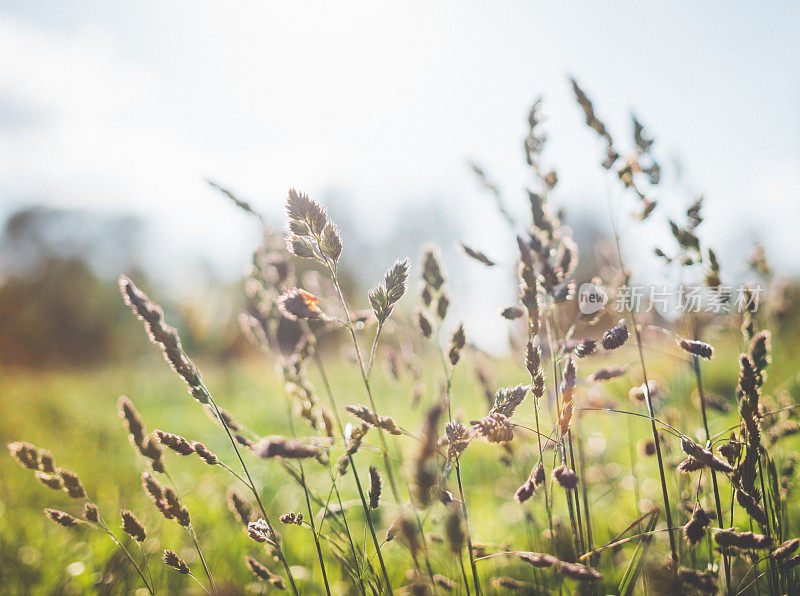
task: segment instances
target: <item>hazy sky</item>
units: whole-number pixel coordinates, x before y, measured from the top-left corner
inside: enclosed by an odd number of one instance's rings
[[[465,239],[492,252],[509,244],[503,227],[465,167],[469,159],[480,161],[522,210],[528,175],[520,151],[528,108],[535,96],[545,95],[551,133],[547,159],[560,170],[557,199],[582,212],[604,216],[608,185],[597,165],[603,145],[583,124],[565,77],[577,76],[617,138],[629,136],[628,114],[633,109],[657,139],[656,151],[666,164],[676,157],[682,163],[686,189],[707,195],[707,233],[719,247],[743,253],[755,237],[762,239],[781,268],[798,270],[800,183],[800,4],[792,2],[295,2],[39,2],[6,0],[0,9],[0,214],[29,201],[138,213],[160,220],[158,244],[176,262],[210,254],[223,268],[241,270],[252,247],[251,227],[207,188],[202,180],[212,176],[276,215],[289,186],[320,196],[334,188],[370,230],[379,230],[401,209],[434,201],[458,214]],[[668,211],[678,211],[688,197],[663,197]]]

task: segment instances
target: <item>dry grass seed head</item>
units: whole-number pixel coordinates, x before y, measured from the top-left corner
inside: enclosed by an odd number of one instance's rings
[[[58,473],[62,481],[64,490],[71,498],[78,499],[83,499],[87,497],[85,490],[76,474],[67,470],[59,469]]]
[[[474,423],[474,428],[483,439],[490,443],[500,443],[502,444],[510,442],[514,436],[513,425],[505,415],[499,412],[495,412],[488,415]]]
[[[457,365],[460,359],[461,353],[465,345],[466,341],[463,325],[459,324],[458,328],[454,332],[451,337],[448,353],[449,360],[453,366]]]
[[[583,338],[574,349],[574,354],[579,358],[583,358],[587,357],[591,355],[595,352],[597,345],[597,340],[590,338]]]
[[[146,539],[146,532],[144,527],[132,512],[128,510],[121,510],[122,524],[122,529],[124,531],[138,542],[141,543]]]
[[[160,443],[166,447],[179,454],[185,456],[192,454],[194,451],[190,442],[183,437],[175,434],[169,433],[157,429],[154,430],[154,434]]]
[[[282,457],[288,459],[299,459],[308,458],[316,456],[319,450],[316,446],[306,445],[301,441],[278,436],[271,436],[263,439],[256,444],[254,448],[257,455],[262,458]]]
[[[685,351],[693,355],[708,359],[712,359],[714,352],[713,348],[711,345],[701,341],[695,340],[690,340],[682,337],[679,341],[680,347]]]
[[[597,370],[587,378],[587,382],[601,382],[610,380],[621,376],[625,374],[630,366],[625,365],[624,366],[608,367]]]
[[[276,300],[276,304],[281,313],[287,318],[294,321],[299,319],[310,320],[319,320],[325,318],[322,312],[319,308],[319,300],[316,296],[300,288],[292,288],[279,296]]]
[[[369,469],[370,480],[369,499],[369,509],[376,509],[379,507],[382,490],[382,481],[380,473],[376,466],[372,465]]]
[[[227,501],[229,508],[234,514],[239,522],[246,526],[255,519],[255,510],[252,504],[235,488],[231,487],[228,491],[227,496]]]
[[[87,502],[84,506],[83,515],[84,519],[90,522],[95,523],[99,523],[99,512],[98,508],[95,504]]]
[[[554,469],[552,473],[552,477],[560,486],[566,490],[573,490],[577,487],[578,481],[577,474],[571,469],[562,464]]]
[[[733,468],[726,462],[715,456],[713,452],[695,443],[686,437],[683,437],[681,441],[681,447],[686,454],[713,470],[724,473],[733,473]]]
[[[189,574],[190,570],[187,564],[172,550],[165,550],[163,553],[161,558],[165,565],[171,567],[179,573],[183,575]]]
[[[800,538],[793,538],[784,542],[772,552],[772,557],[778,560],[784,559],[792,555],[800,546]]]
[[[512,387],[499,388],[495,394],[493,405],[488,415],[500,414],[506,417],[511,417],[514,413],[516,409],[524,400],[530,388],[531,387],[519,384],[519,385]]]
[[[195,453],[206,463],[210,465],[217,465],[219,462],[219,460],[215,454],[206,448],[204,444],[197,442],[193,442],[192,447]]]
[[[279,517],[279,520],[283,523],[289,525],[294,525],[301,526],[303,521],[303,516],[301,513],[297,513],[290,511],[284,514]]]
[[[24,442],[12,442],[7,445],[10,453],[21,466],[31,470],[39,470],[39,451],[34,445]]]
[[[247,566],[256,578],[262,581],[267,581],[274,587],[279,590],[285,590],[285,584],[282,578],[270,572],[268,568],[257,561],[253,557],[246,556],[245,561]]]
[[[36,471],[35,476],[38,482],[45,486],[54,490],[59,490],[63,488],[63,483],[60,476],[57,474],[50,474],[38,471]]]
[[[629,336],[628,328],[624,321],[620,321],[616,326],[604,333],[601,339],[601,345],[606,350],[614,350],[622,346],[627,340]]]
[[[78,519],[63,511],[47,508],[45,511],[46,515],[54,522],[64,527],[70,528],[76,526],[80,523]]]
[[[710,521],[709,517],[701,507],[697,506],[694,510],[691,518],[683,528],[684,537],[691,546],[695,546],[705,535],[705,528],[709,525]]]

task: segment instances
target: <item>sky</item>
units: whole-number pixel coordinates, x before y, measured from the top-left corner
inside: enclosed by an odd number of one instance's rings
[[[242,273],[257,236],[251,224],[206,186],[207,177],[229,186],[277,219],[288,188],[295,187],[320,198],[335,196],[366,236],[378,236],[406,215],[432,205],[451,217],[460,237],[488,253],[511,258],[507,230],[468,170],[469,161],[479,162],[501,186],[513,206],[524,214],[526,186],[531,182],[521,151],[528,109],[535,97],[544,96],[551,138],[544,160],[558,168],[560,183],[553,200],[584,217],[607,220],[608,178],[598,166],[603,144],[585,127],[568,85],[568,76],[576,76],[617,138],[630,137],[629,115],[633,110],[656,139],[655,152],[665,164],[680,163],[681,180],[660,191],[665,213],[679,213],[694,193],[706,195],[706,235],[737,267],[753,240],[761,240],[778,271],[799,272],[797,229],[800,210],[800,4],[789,2],[400,2],[162,2],[82,1],[63,3],[5,0],[0,6],[0,217],[28,202],[138,215],[152,222],[153,262],[166,272],[190,269],[205,258],[223,274]],[[481,274],[462,262],[451,267],[471,279]],[[648,237],[662,238],[663,230],[651,230]]]

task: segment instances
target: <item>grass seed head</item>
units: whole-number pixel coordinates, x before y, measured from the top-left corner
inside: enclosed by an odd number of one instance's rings
[[[316,446],[308,445],[299,440],[286,438],[279,436],[272,436],[263,439],[257,443],[254,449],[257,455],[262,458],[282,457],[288,459],[302,459],[316,456],[319,450]]]
[[[301,513],[297,513],[290,511],[280,516],[279,520],[283,523],[287,525],[294,525],[301,526],[303,521],[303,516]]]
[[[194,450],[190,442],[181,436],[169,433],[159,430],[155,430],[154,434],[160,443],[166,447],[179,454],[185,456],[194,453]]]
[[[146,534],[145,528],[132,512],[128,510],[124,510],[121,512],[122,522],[122,529],[139,543],[145,542]]]
[[[71,498],[78,499],[82,499],[87,497],[85,490],[76,474],[67,470],[59,469],[58,473],[62,481],[64,490]]]
[[[380,473],[376,466],[372,465],[369,469],[370,478],[369,501],[369,509],[376,509],[379,507],[382,488],[382,481]]]
[[[31,470],[39,470],[39,451],[35,446],[29,443],[21,442],[12,442],[7,445],[9,451],[16,461],[22,466]]]
[[[679,342],[682,349],[690,354],[707,359],[711,359],[713,357],[714,351],[713,347],[709,344],[698,340],[690,340],[682,337]]]
[[[190,570],[187,564],[172,550],[165,550],[162,555],[162,560],[167,566],[171,567],[179,573],[183,575],[189,574]]]
[[[513,426],[506,415],[499,412],[495,412],[488,415],[474,423],[474,427],[480,436],[490,443],[500,443],[502,444],[510,442],[514,436]]]
[[[560,486],[566,490],[573,490],[577,487],[578,481],[577,474],[571,469],[562,464],[554,469],[552,473],[552,477]]]
[[[51,520],[60,525],[67,528],[75,527],[80,523],[78,519],[63,511],[48,508],[44,510],[46,514]]]
[[[216,455],[207,448],[204,444],[195,441],[191,445],[195,453],[205,462],[210,465],[215,465],[219,464],[219,460]]]
[[[63,488],[63,483],[61,477],[57,474],[50,474],[39,471],[35,472],[35,476],[38,482],[45,486],[54,490],[59,490]]]
[[[466,339],[463,327],[463,324],[459,324],[458,328],[454,332],[451,337],[448,353],[448,358],[453,366],[457,365],[460,359],[461,353],[466,343]]]
[[[590,356],[595,352],[597,345],[597,340],[590,338],[583,338],[574,349],[574,354],[579,358],[584,358]]]
[[[99,523],[99,512],[98,508],[95,504],[87,502],[84,506],[83,515],[84,519],[90,522],[95,523]]]
[[[276,300],[276,304],[281,312],[285,317],[295,321],[299,319],[310,320],[319,320],[325,318],[322,312],[319,308],[319,299],[312,294],[302,289],[296,288],[292,288],[279,296]]]
[[[710,524],[710,519],[703,509],[698,505],[693,512],[691,518],[683,528],[683,534],[687,541],[691,546],[695,546],[705,535],[705,528]]]
[[[228,508],[233,512],[239,522],[246,526],[256,518],[254,507],[236,488],[232,487],[228,490],[227,497]]]
[[[627,340],[629,336],[628,328],[624,321],[620,321],[616,326],[604,333],[601,339],[601,345],[606,350],[614,350],[622,346]]]
[[[772,552],[772,557],[778,560],[786,559],[794,553],[800,546],[800,538],[793,538],[784,542]]]
[[[255,577],[261,581],[267,581],[275,588],[279,590],[285,590],[285,584],[282,578],[270,572],[268,568],[260,563],[250,556],[246,556],[245,559],[246,564]]]

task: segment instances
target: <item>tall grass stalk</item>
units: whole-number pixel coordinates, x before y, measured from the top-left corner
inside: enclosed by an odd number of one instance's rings
[[[372,411],[378,414],[379,412],[374,399],[366,366],[364,361],[355,329],[353,325],[350,313],[337,273],[337,264],[324,255],[324,261],[328,267],[331,279],[336,291],[340,304],[345,316],[345,324],[352,341],[363,383]],[[389,455],[388,445],[385,436],[384,430],[378,425],[377,430],[381,442],[384,465],[395,502],[400,505],[401,501]],[[423,546],[425,563],[432,583],[435,585],[434,575],[430,561],[427,542],[418,513],[415,508],[414,513],[417,524],[420,528],[420,536]],[[375,343],[377,343],[378,335],[376,334]]]
[[[466,502],[461,479],[461,459],[459,455],[455,460],[455,466],[460,498],[464,517],[469,557],[473,580],[477,596],[480,596],[480,587],[472,544],[471,528],[469,521]],[[448,416],[449,421],[452,421],[451,404],[452,400],[451,396],[452,382],[455,366],[448,366],[444,351],[439,340],[439,336],[440,326],[438,326],[436,336],[437,338],[436,345],[445,378],[445,396],[447,400]],[[461,561],[462,573],[463,571],[463,559],[461,553],[458,554]],[[467,587],[466,576],[464,578],[467,591],[470,589]]]
[[[673,563],[677,568],[679,560],[677,552],[676,539],[672,530],[673,526],[672,516],[662,454],[659,434],[656,425],[655,414],[651,397],[640,330],[637,324],[634,309],[629,305],[628,312],[632,325],[640,363],[643,380],[643,391],[650,420],[653,439],[655,446],[666,519],[667,524],[671,555]],[[623,275],[627,276],[622,256],[620,236],[612,216],[612,226],[617,256],[620,269]]]
[[[310,526],[315,544],[326,593],[330,596],[330,589],[325,562],[314,518],[314,513],[312,509],[305,472],[302,460],[298,460],[300,484],[303,490],[308,512]],[[292,410],[292,406],[287,396],[287,410],[291,433],[293,437],[297,437],[296,429]]]
[[[466,530],[467,547],[470,555],[470,562],[476,595],[480,596],[481,592],[481,588],[472,544],[471,530],[466,499],[463,489],[460,467],[457,461],[456,466],[456,473],[460,499]]]
[[[706,400],[703,388],[699,358],[696,354],[692,356],[694,374],[700,403],[703,423],[706,436],[706,444],[707,448],[711,448],[711,436],[707,419]],[[722,507],[716,473],[712,468],[711,474],[714,497],[719,529],[725,528],[722,514]],[[732,593],[730,560],[727,554],[723,551],[723,558],[725,573],[726,588],[728,593]]]
[[[359,495],[362,506],[373,543],[379,562],[387,591],[390,595],[393,594],[392,588],[387,569],[381,551],[381,546],[377,538],[370,512],[369,506],[364,494],[356,466],[353,460],[352,456],[348,455],[349,463]],[[317,366],[336,421],[342,436],[344,437],[344,428],[338,410],[337,404],[334,396],[321,358],[319,354],[315,352],[314,359]],[[352,538],[348,529],[348,535],[352,544]]]

